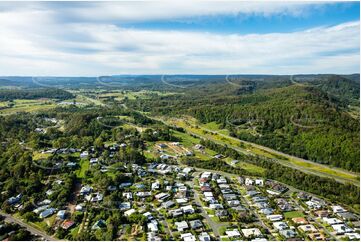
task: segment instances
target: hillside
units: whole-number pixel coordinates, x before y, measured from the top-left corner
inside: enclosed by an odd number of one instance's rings
[[[352,116],[347,112],[349,103],[355,103],[360,86],[354,81],[343,77],[331,75],[305,77],[304,76],[302,82],[293,83],[284,77],[273,77],[262,79],[248,79],[242,80],[237,83],[247,83],[247,85],[232,86],[217,82],[212,82],[186,89],[180,94],[167,97],[157,97],[147,100],[135,100],[129,101],[129,105],[143,111],[150,111],[155,114],[170,115],[177,115],[190,114],[203,123],[216,122],[223,128],[229,129],[231,135],[239,138],[273,148],[283,152],[320,163],[355,171],[359,170],[359,118]]]

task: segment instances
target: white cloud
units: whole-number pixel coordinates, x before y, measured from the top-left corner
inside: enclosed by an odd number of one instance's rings
[[[113,24],[114,19],[130,20],[140,18],[146,19],[179,17],[229,13],[270,14],[283,13],[286,7],[291,14],[302,14],[305,5],[299,4],[286,5],[281,3],[269,4],[255,4],[248,6],[239,3],[205,4],[198,2],[191,8],[186,4],[164,5],[164,2],[152,2],[146,11],[134,4],[105,4],[93,3],[85,7],[80,6],[76,8],[64,7],[65,19],[58,19],[63,10],[56,11],[47,5],[35,4],[25,9],[10,9],[0,13],[0,75],[88,75],[124,74],[201,73],[208,74],[253,73],[287,74],[294,73],[350,73],[359,71],[359,22],[350,22],[331,27],[323,26],[303,31],[290,33],[252,34],[247,35],[229,34],[217,34],[204,32],[145,30],[130,28],[123,28]],[[75,15],[82,20],[72,21]],[[184,11],[188,6],[190,11]],[[101,8],[94,10],[97,5]]]

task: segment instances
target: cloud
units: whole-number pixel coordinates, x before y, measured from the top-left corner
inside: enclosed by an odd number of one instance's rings
[[[275,74],[312,73],[350,73],[359,71],[359,21],[349,22],[334,26],[322,26],[298,32],[259,34],[218,34],[207,32],[164,30],[147,30],[132,28],[125,28],[113,22],[116,20],[126,21],[147,20],[157,18],[167,19],[205,15],[232,14],[246,13],[251,14],[286,14],[302,15],[307,4],[252,4],[248,6],[233,2],[225,4],[197,2],[191,9],[186,3],[179,3],[171,6],[163,2],[141,3],[143,7],[139,7],[136,3],[87,3],[70,4],[49,3],[45,4],[31,3],[23,8],[4,7],[0,14],[0,75],[76,75],[145,74],[195,73],[204,74],[254,73]],[[149,4],[149,8],[144,11],[144,4]],[[190,11],[185,11],[188,6]]]

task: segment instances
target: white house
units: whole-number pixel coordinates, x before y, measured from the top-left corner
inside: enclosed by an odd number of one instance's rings
[[[182,221],[180,222],[175,222],[175,226],[176,226],[178,231],[181,232],[189,228],[189,227],[186,221]]]
[[[247,229],[243,229],[241,230],[244,236],[244,237],[248,238],[251,237],[258,237],[262,236],[262,235],[261,231],[257,228],[251,228]]]
[[[282,220],[283,218],[283,216],[281,215],[270,215],[266,216],[267,219],[273,222]]]

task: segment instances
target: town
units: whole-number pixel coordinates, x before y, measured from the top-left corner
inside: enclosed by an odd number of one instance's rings
[[[41,239],[98,240],[145,240],[150,241],[173,240],[189,241],[236,240],[264,241],[269,240],[360,240],[359,217],[342,206],[273,180],[250,176],[241,176],[220,171],[196,168],[184,165],[181,159],[189,159],[199,152],[206,154],[204,145],[194,143],[187,147],[180,142],[155,142],[143,151],[158,159],[139,163],[115,162],[114,158],[131,144],[126,142],[101,144],[83,149],[73,148],[53,148],[37,152],[46,157],[67,157],[69,161],[61,159],[34,161],[35,165],[49,177],[44,183],[46,190],[32,198],[25,199],[22,193],[7,198],[3,207],[5,211],[17,220],[24,221],[45,233],[47,237]],[[3,231],[9,223],[5,217],[0,226]],[[214,159],[224,159],[225,155],[213,153]],[[63,200],[68,192],[63,189],[73,189],[68,200]],[[73,172],[79,179],[70,178],[68,173]],[[11,235],[10,231],[1,237],[4,239]],[[237,164],[238,160],[232,160],[230,164]],[[7,192],[3,190],[2,197],[6,196]],[[154,136],[161,131],[153,131]],[[126,141],[133,135],[128,135]],[[79,237],[80,234],[87,237]]]

